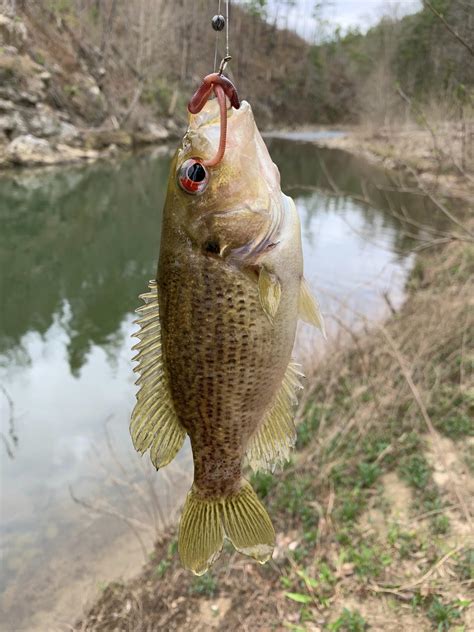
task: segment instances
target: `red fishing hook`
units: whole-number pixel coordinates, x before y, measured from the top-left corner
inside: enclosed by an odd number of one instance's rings
[[[188,111],[194,115],[201,111],[213,91],[218,101],[220,110],[220,137],[218,150],[214,158],[202,161],[203,166],[214,167],[221,161],[224,155],[226,145],[227,127],[227,112],[226,95],[229,99],[232,107],[236,109],[240,109],[240,101],[235,87],[231,81],[220,73],[213,73],[208,75],[204,78],[203,82],[191,99],[188,105]]]

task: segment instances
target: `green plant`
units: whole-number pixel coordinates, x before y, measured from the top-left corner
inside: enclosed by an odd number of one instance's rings
[[[470,581],[474,580],[474,548],[469,548],[462,553],[457,563],[456,568],[458,574],[462,580],[466,581]]]
[[[303,476],[292,473],[281,482],[277,490],[276,499],[276,507],[291,516],[297,517],[302,521],[304,530],[313,530],[317,524],[319,517],[315,508],[312,504],[315,494],[315,485],[314,478],[308,474]]]
[[[461,615],[461,610],[457,602],[453,603],[443,603],[438,597],[434,597],[428,610],[427,613],[428,618],[434,623],[438,632],[443,632],[451,627],[455,620],[459,619]]]
[[[419,490],[423,490],[429,483],[431,476],[431,469],[424,456],[419,454],[413,454],[403,459],[400,466],[400,472],[403,478],[413,487]]]
[[[154,571],[156,575],[160,578],[163,578],[166,573],[167,569],[171,566],[171,562],[167,559],[162,559],[155,568]]]
[[[271,474],[266,472],[255,472],[252,476],[250,480],[252,486],[255,490],[259,497],[266,498],[275,485],[276,481],[275,477]]]
[[[354,571],[359,575],[368,577],[371,576],[378,576],[381,572],[384,566],[389,565],[392,561],[390,555],[376,547],[366,543],[362,543],[357,547],[349,547],[344,553],[344,557],[350,562],[354,564]]]
[[[351,612],[351,611],[345,607],[340,617],[328,626],[328,630],[331,632],[364,632],[368,627],[366,622],[358,611]]]
[[[206,595],[211,597],[215,595],[217,591],[217,581],[210,572],[209,572],[204,575],[194,578],[191,585],[190,590],[190,594],[202,595]]]
[[[444,515],[438,515],[433,518],[431,522],[431,526],[434,533],[442,535],[448,533],[450,526],[450,522],[448,517]]]

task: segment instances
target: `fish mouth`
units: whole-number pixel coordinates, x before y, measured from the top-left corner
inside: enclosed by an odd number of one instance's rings
[[[198,114],[189,114],[189,129],[196,132],[200,131],[209,126],[220,126],[220,116],[219,105],[216,98],[208,101],[201,111]],[[250,104],[244,100],[241,104],[238,110],[232,107],[227,109],[228,124],[233,124],[252,113]]]

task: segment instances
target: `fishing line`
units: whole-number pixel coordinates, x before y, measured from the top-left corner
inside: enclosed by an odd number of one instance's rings
[[[219,35],[220,31],[216,28],[215,46],[214,63],[214,72],[216,72],[217,68],[218,48]],[[218,4],[217,15],[221,15],[221,0],[218,0]]]
[[[230,0],[225,0],[226,6],[226,48],[225,57],[230,59],[229,46],[229,6]]]
[[[230,6],[230,0],[225,0],[225,17],[220,13],[221,7],[221,0],[218,0],[218,12],[212,19],[211,24],[216,33],[214,59],[214,74],[217,70],[217,66],[219,37],[219,32],[225,28],[225,54],[219,66],[218,74],[221,76],[227,64],[231,60],[229,40],[229,28]]]

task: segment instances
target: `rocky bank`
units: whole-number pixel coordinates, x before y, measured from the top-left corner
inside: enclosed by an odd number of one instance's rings
[[[99,51],[85,51],[65,22],[52,13],[50,25],[39,24],[30,13],[23,20],[12,12],[0,12],[0,167],[48,165],[94,160],[102,156],[110,156],[121,150],[129,150],[148,144],[163,143],[176,134],[176,123],[171,119],[158,122],[151,117],[143,119],[140,124],[127,127],[125,120],[120,120],[110,103],[104,86],[107,70],[101,66]]]

